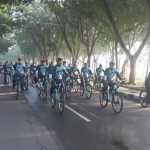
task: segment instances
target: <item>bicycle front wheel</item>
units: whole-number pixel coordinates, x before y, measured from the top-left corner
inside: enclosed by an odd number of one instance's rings
[[[62,91],[61,93],[59,93],[58,97],[58,101],[56,101],[57,108],[57,112],[60,114],[62,114],[64,110],[65,106],[65,95]]]
[[[118,114],[122,111],[123,105],[123,99],[121,93],[118,93],[118,92],[114,94],[112,101],[112,107],[115,113]]]
[[[89,83],[88,85],[87,83],[86,91],[85,95],[86,93],[86,98],[89,99],[91,98],[92,94],[92,87]]]
[[[75,92],[78,92],[79,88],[79,84],[78,81],[76,81],[76,85],[74,86]]]
[[[51,99],[51,107],[54,108],[55,108],[56,102],[55,100],[56,94],[57,93],[53,94],[52,98]]]
[[[47,98],[47,87],[46,83],[44,84],[42,90],[43,88],[42,93],[42,98],[45,99]]]
[[[71,92],[70,87],[68,84],[66,87],[66,98],[69,99],[70,99]]]
[[[145,90],[144,90],[140,92],[139,99],[140,103],[142,106],[143,107],[147,107],[146,104],[147,91]]]
[[[20,85],[18,81],[17,83],[17,93],[16,100],[20,99],[19,98],[19,87]]]

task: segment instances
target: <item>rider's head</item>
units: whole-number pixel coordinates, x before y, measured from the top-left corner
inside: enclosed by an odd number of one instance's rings
[[[66,61],[63,61],[63,66],[66,66]]]
[[[46,63],[45,59],[42,59],[41,62],[42,65],[45,65]]]
[[[116,62],[112,61],[109,63],[110,69],[114,69],[115,63]]]
[[[84,63],[84,67],[87,68],[88,67],[87,63]]]
[[[22,58],[18,58],[18,63],[21,64],[22,62]]]
[[[30,63],[26,62],[24,63],[27,65]]]
[[[35,63],[36,62],[32,62],[33,66]]]
[[[5,64],[8,65],[8,61],[6,61]]]
[[[54,64],[52,60],[50,64],[52,67]]]
[[[59,57],[56,59],[56,61],[58,65],[62,65],[63,58]]]
[[[76,64],[74,64],[74,67],[76,67]]]
[[[102,68],[102,64],[101,65],[100,63],[99,68]]]

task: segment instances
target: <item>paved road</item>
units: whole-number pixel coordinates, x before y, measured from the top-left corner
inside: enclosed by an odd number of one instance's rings
[[[32,150],[53,150],[57,149],[66,150],[150,150],[150,132],[149,128],[150,124],[150,109],[143,109],[139,104],[126,99],[124,99],[124,108],[122,113],[118,115],[114,114],[111,105],[109,105],[104,109],[101,108],[98,101],[98,94],[94,93],[91,99],[87,100],[84,95],[83,98],[76,93],[72,93],[71,99],[66,101],[67,107],[62,115],[57,114],[50,106],[49,100],[43,102],[38,96],[35,88],[30,86],[24,97],[20,97],[21,100],[17,101],[13,100],[11,101],[0,98],[0,109],[3,113],[0,117],[2,120],[0,123],[1,127],[5,122],[6,126],[0,128],[0,135],[7,137],[7,141],[2,139],[0,145],[8,144],[7,147],[11,147],[16,139],[15,134],[11,129],[7,130],[8,125],[10,129],[11,124],[17,124],[17,117],[20,121],[22,116],[27,124],[28,128],[25,126],[30,133],[26,133],[26,129],[20,128],[24,130],[22,131],[19,130],[19,126],[16,125],[15,129],[18,133],[21,132],[21,135],[16,137],[22,140],[17,143],[23,142],[21,141],[24,140],[25,143],[30,143],[23,147],[26,150],[33,146]],[[12,120],[10,121],[6,119],[14,114],[19,113],[14,121]],[[15,104],[16,112],[12,113],[10,107]],[[9,108],[4,107],[6,101],[10,106]],[[6,147],[4,148],[0,148],[0,150],[8,150]],[[12,132],[11,135],[7,134],[7,131]],[[14,148],[10,150],[18,150]],[[21,146],[21,144],[17,145]]]

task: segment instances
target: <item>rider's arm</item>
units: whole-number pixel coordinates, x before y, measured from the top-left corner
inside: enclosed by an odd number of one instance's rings
[[[36,67],[36,75],[38,75],[39,65]]]
[[[117,69],[116,72],[116,76],[120,79],[118,80],[123,80],[118,71]]]
[[[89,68],[89,74],[92,75],[94,74],[92,72]]]
[[[78,74],[80,74],[79,68],[78,70],[77,68]]]
[[[109,71],[109,69],[107,67],[104,72],[104,80],[107,81],[109,79],[107,79]]]

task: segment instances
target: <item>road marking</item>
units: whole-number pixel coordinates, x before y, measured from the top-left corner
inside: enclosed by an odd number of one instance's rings
[[[91,122],[91,120],[90,120],[79,113],[71,108],[69,106],[65,105],[66,108],[73,112],[77,115],[83,119],[88,122]]]

